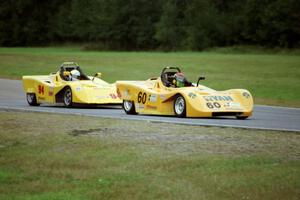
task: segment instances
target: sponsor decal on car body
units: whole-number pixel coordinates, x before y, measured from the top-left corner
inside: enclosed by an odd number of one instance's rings
[[[158,108],[155,106],[147,105],[146,108],[152,110],[156,110]]]
[[[207,101],[234,101],[234,99],[230,96],[203,96],[203,98]]]
[[[51,96],[53,96],[54,92],[54,88],[55,87],[51,86],[50,85],[48,95]]]
[[[155,94],[150,94],[149,97],[149,102],[157,102],[157,95]]]
[[[188,95],[189,97],[193,99],[196,98],[197,95],[194,93],[190,92]]]

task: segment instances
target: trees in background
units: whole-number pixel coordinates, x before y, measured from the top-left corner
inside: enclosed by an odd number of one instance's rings
[[[177,50],[201,50],[209,47],[239,45],[257,45],[271,47],[285,47],[292,48],[300,46],[300,5],[297,0],[126,0],[67,0],[63,1],[55,0],[0,0],[0,46],[33,46],[54,44],[67,42],[86,43],[90,44],[93,48],[119,50],[146,50],[150,49]]]

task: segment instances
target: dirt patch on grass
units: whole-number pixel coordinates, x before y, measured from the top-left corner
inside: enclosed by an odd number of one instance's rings
[[[296,133],[272,131],[250,130],[230,128],[220,128],[182,125],[173,125],[162,123],[143,122],[120,120],[113,120],[109,123],[104,126],[99,124],[99,120],[97,126],[103,128],[81,129],[76,129],[70,130],[68,134],[73,136],[92,137],[113,144],[124,143],[138,146],[144,149],[144,154],[150,155],[162,151],[164,155],[175,154],[185,155],[202,154],[224,155],[233,157],[237,157],[247,155],[262,154],[271,156],[279,154],[284,154],[287,159],[300,160],[300,149],[298,148],[300,144],[300,135]]]
[[[68,134],[73,136],[86,135],[91,134],[96,132],[97,133],[102,132],[102,133],[107,131],[109,129],[107,128],[97,128],[99,129],[94,129],[80,130],[76,129],[71,131],[71,132]]]

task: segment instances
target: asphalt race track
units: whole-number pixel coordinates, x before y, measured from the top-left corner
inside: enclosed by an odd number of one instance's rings
[[[209,118],[181,118],[160,116],[138,115],[126,115],[122,109],[105,107],[95,108],[65,108],[60,105],[52,106],[54,105],[45,105],[34,107],[28,105],[25,96],[22,86],[21,81],[15,80],[0,79],[0,110],[15,110],[39,112],[60,113],[58,114],[82,115],[99,117],[123,119],[138,120],[142,120],[156,122],[162,122],[182,124],[195,125],[227,127],[252,128],[253,129],[279,130],[286,131],[293,131],[300,132],[300,109],[296,108],[291,108],[268,106],[255,105],[253,116],[245,120],[238,120],[232,117],[208,119]]]

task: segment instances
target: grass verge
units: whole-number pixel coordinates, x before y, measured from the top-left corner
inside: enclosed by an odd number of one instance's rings
[[[31,113],[0,111],[0,199],[130,199],[298,199],[300,192],[300,135],[296,133],[236,129],[178,125],[87,117],[38,113]]]
[[[149,78],[158,76],[164,66],[177,66],[181,67],[191,81],[195,82],[200,74],[204,75],[208,78],[201,83],[217,90],[224,90],[234,88],[245,88],[251,91],[255,98],[255,103],[260,104],[288,106],[300,107],[300,68],[300,58],[299,54],[291,53],[266,53],[258,52],[248,53],[232,51],[222,49],[203,52],[175,52],[171,53],[151,52],[105,52],[81,51],[80,48],[0,48],[0,77],[6,77],[19,78],[23,75],[42,75],[57,71],[60,64],[64,61],[74,61],[78,62],[86,73],[92,75],[96,72],[102,72],[104,80],[111,82],[118,80],[144,80]]]

